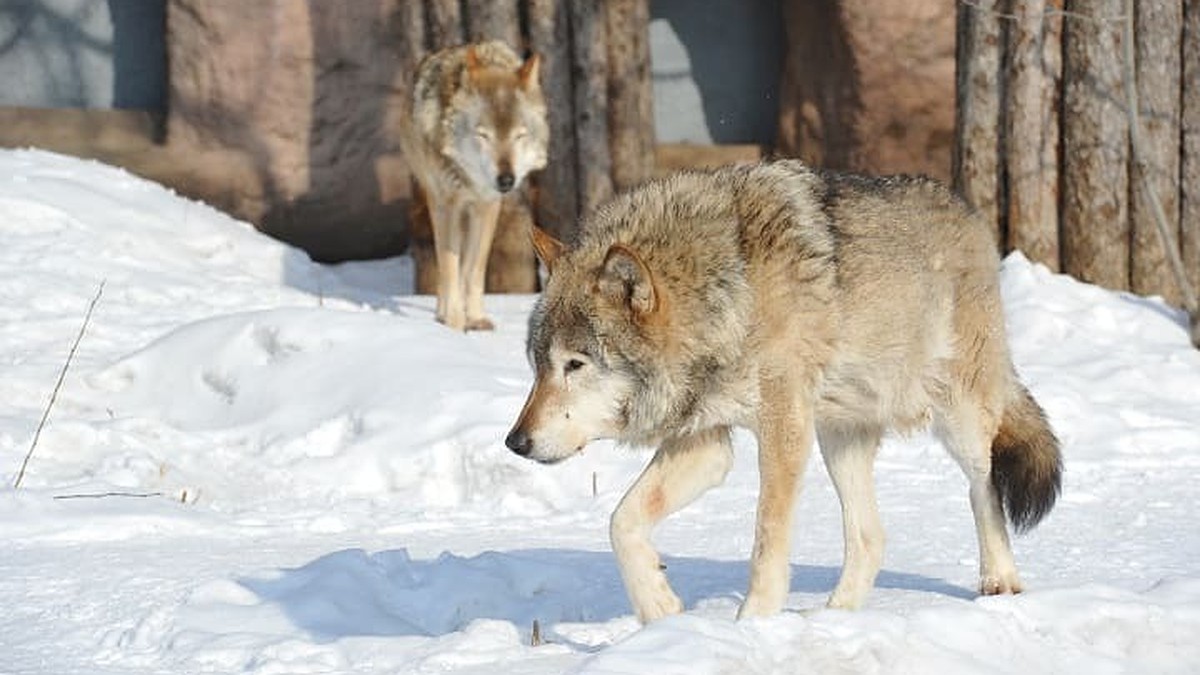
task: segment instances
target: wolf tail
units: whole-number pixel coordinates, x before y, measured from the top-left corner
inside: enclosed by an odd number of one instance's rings
[[[1013,376],[1014,387],[1004,411],[1000,426],[992,444],[991,481],[999,496],[1003,508],[1015,531],[1020,533],[1033,529],[1052,508],[1061,489],[1062,460],[1059,442],[1050,427],[1043,410],[1025,387]]]

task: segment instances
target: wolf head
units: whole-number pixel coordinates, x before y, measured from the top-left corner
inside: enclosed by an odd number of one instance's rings
[[[539,82],[539,56],[533,55],[515,70],[481,60],[474,47],[468,49],[461,75],[462,80],[449,105],[451,131],[442,150],[466,175],[475,188],[486,194],[503,194],[515,189],[529,172],[544,167],[547,161],[548,131],[545,102]]]
[[[515,453],[545,463],[557,462],[578,452],[590,441],[606,438],[633,445],[649,445],[706,423],[706,409],[730,359],[720,356],[722,348],[712,343],[731,338],[724,328],[739,303],[702,298],[673,282],[676,271],[652,265],[646,247],[592,240],[572,250],[534,227],[534,247],[550,275],[528,323],[527,354],[536,375],[533,388],[505,444]]]

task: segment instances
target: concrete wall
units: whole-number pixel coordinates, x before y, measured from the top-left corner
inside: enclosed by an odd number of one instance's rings
[[[165,0],[3,0],[0,9],[0,106],[19,106],[39,108],[127,108],[163,111],[166,99],[166,60],[164,44]]]

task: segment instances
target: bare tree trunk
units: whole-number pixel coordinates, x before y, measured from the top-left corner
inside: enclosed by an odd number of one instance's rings
[[[1060,48],[1057,29],[1062,19],[1057,15],[1047,15],[1048,3],[1044,0],[1011,0],[1006,13],[1017,17],[1009,27],[1007,46],[1009,54],[1004,91],[1006,98],[1005,156],[1007,183],[1007,249],[1021,250],[1026,256],[1055,270],[1059,268],[1057,161],[1058,126],[1056,93],[1059,77],[1056,59],[1047,64],[1046,53]]]
[[[1063,269],[1075,277],[1113,289],[1129,289],[1130,233],[1128,218],[1129,174],[1128,120],[1124,106],[1120,37],[1123,9],[1121,0],[1067,0],[1067,9],[1073,16],[1066,21],[1064,32],[1063,165]]]
[[[429,25],[431,41],[430,48],[434,51],[463,43],[464,39],[461,11],[459,0],[425,0],[427,21]]]
[[[1141,159],[1148,189],[1158,196],[1172,241],[1162,243],[1147,192],[1140,189],[1131,189],[1130,216],[1132,232],[1131,287],[1138,294],[1162,294],[1167,301],[1178,305],[1182,296],[1169,267],[1164,246],[1176,247],[1179,228],[1179,175],[1181,38],[1182,5],[1179,0],[1136,2],[1136,85],[1139,104]]]
[[[653,172],[654,140],[653,96],[649,64],[649,0],[608,0],[605,4],[606,16],[608,75],[608,117],[613,184],[616,189],[631,187],[649,178]]]
[[[531,217],[526,189],[524,185],[518,192],[504,198],[488,263],[486,288],[490,292],[532,292],[537,289],[536,262],[530,240]],[[516,0],[465,0],[466,32],[469,42],[501,40],[518,51],[522,49],[519,14]]]
[[[1193,0],[1184,3],[1182,62],[1181,139],[1182,163],[1180,177],[1181,222],[1181,248],[1184,267],[1192,289],[1200,292],[1200,87],[1196,86],[1200,79],[1200,3]],[[1194,335],[1193,340],[1200,347],[1200,335]]]
[[[572,65],[574,73],[575,128],[578,158],[579,200],[581,210],[590,210],[612,194],[611,163],[607,117],[607,47],[605,19],[600,3],[580,1],[568,3],[571,29]]]
[[[517,0],[465,0],[466,26],[467,42],[479,42],[489,40],[502,40],[518,51],[521,49],[519,16]]]
[[[954,189],[981,213],[997,234],[997,242],[1005,240],[1001,219],[1000,168],[1001,91],[1000,82],[1001,58],[1001,28],[997,0],[978,0],[978,2],[957,2],[957,13],[955,150],[953,155],[952,178]]]
[[[539,225],[564,241],[570,241],[574,237],[578,212],[577,169],[573,80],[570,68],[571,60],[569,21],[566,0],[528,0],[529,29],[531,46],[542,58],[541,70],[543,91],[547,101],[550,138],[548,164],[536,177],[536,192],[537,220]]]

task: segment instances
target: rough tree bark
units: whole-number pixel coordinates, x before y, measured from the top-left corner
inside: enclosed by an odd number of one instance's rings
[[[1002,42],[1000,19],[996,0],[957,2],[957,21],[955,149],[952,161],[952,181],[954,189],[981,213],[997,234],[997,242],[1005,241],[1001,218],[1000,171],[1001,92],[1000,81]]]
[[[1131,289],[1138,294],[1162,294],[1168,302],[1178,304],[1182,295],[1167,261],[1163,246],[1177,246],[1179,223],[1180,96],[1182,3],[1178,0],[1158,0],[1136,3],[1135,30],[1136,36],[1136,79],[1140,126],[1141,157],[1148,184],[1160,201],[1173,242],[1162,242],[1146,190],[1131,189],[1130,214],[1132,232]]]
[[[1062,223],[1064,271],[1080,279],[1114,289],[1129,289],[1130,233],[1128,218],[1129,175],[1128,121],[1124,105],[1120,36],[1123,11],[1121,0],[1067,0],[1066,9],[1071,14],[1064,26],[1063,101],[1063,206]]]
[[[578,208],[574,97],[572,85],[570,39],[567,0],[528,0],[529,35],[532,49],[542,56],[541,70],[543,90],[547,100],[550,137],[548,164],[536,177],[537,199],[537,218],[539,225],[561,240],[570,241],[574,238]]]
[[[1005,101],[1006,121],[1004,133],[1006,182],[1007,238],[1003,248],[1020,250],[1030,259],[1054,270],[1059,268],[1058,203],[1058,88],[1061,64],[1059,60],[1061,15],[1046,12],[1057,7],[1045,0],[1010,0],[1006,13],[1016,17],[1008,27]]]
[[[1184,4],[1182,57],[1183,81],[1189,85],[1183,87],[1181,106],[1181,152],[1182,158],[1180,195],[1181,205],[1181,248],[1184,266],[1193,289],[1200,293],[1200,87],[1196,86],[1200,79],[1200,2],[1190,1]],[[1200,335],[1196,335],[1193,341],[1200,340]]]
[[[649,0],[609,0],[604,4],[606,13],[608,76],[608,120],[614,189],[621,190],[637,184],[652,176],[654,155],[653,98],[649,54]]]
[[[607,47],[605,18],[600,3],[586,2],[569,2],[571,38],[571,61],[574,78],[575,128],[577,147],[577,165],[579,188],[579,206],[582,211],[588,211],[612,194],[611,162],[607,116]]]

